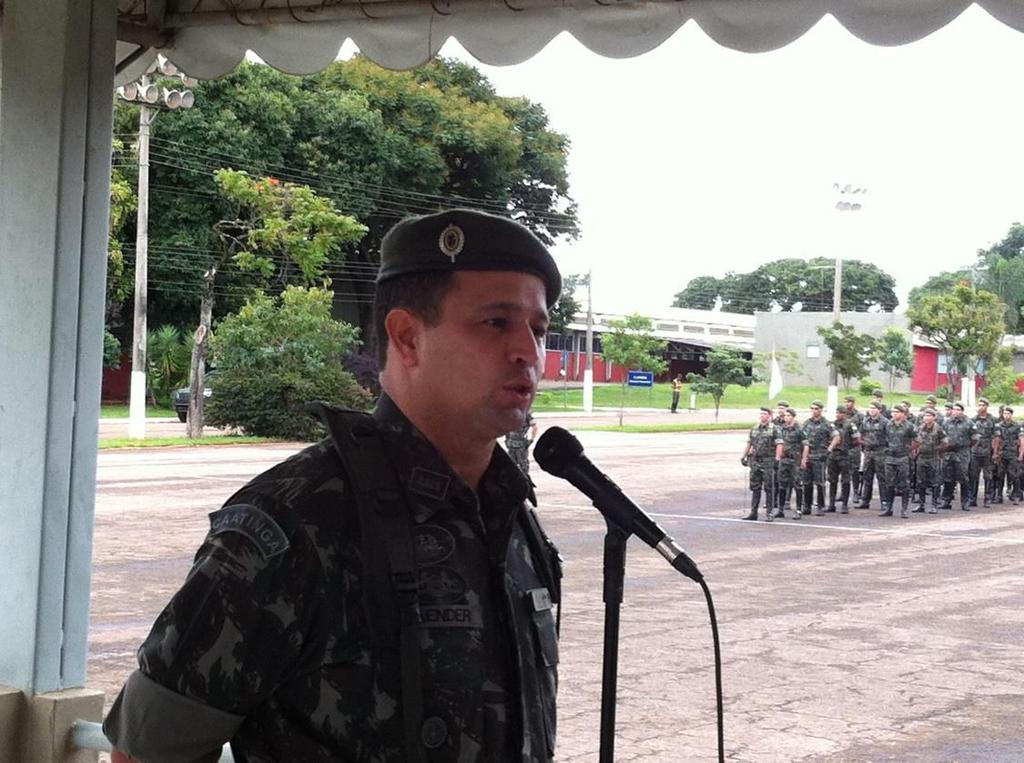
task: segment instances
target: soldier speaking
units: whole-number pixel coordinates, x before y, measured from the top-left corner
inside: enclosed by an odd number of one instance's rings
[[[464,209],[403,220],[383,240],[374,314],[384,392],[372,416],[319,406],[331,436],[254,479],[211,516],[211,528],[189,574],[139,650],[139,664],[115,702],[103,728],[116,749],[146,761],[216,760],[227,741],[239,761],[400,760],[414,762],[551,761],[554,753],[559,561],[533,513],[534,494],[530,483],[496,443],[496,438],[523,425],[535,394],[550,308],[560,295],[560,274],[545,247],[527,229],[509,220]]]

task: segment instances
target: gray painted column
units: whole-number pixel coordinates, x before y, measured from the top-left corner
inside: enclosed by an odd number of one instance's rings
[[[0,682],[34,694],[85,685],[97,433],[101,376],[116,9],[114,0],[5,0],[0,38],[0,529]]]

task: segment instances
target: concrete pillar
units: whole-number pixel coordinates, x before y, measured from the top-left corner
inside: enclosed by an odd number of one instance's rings
[[[0,528],[0,682],[23,691],[34,711],[54,720],[63,711],[34,696],[85,684],[85,673],[97,434],[101,376],[116,10],[115,0],[4,0],[0,36],[0,350]]]
[[[104,698],[102,692],[84,689],[71,689],[63,691],[33,695],[26,705],[22,727],[22,740],[23,760],[39,763],[97,763],[98,752],[78,749],[71,741],[71,731],[73,723],[78,720],[101,721]]]

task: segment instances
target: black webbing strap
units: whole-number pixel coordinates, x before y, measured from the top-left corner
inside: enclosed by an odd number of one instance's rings
[[[364,602],[372,633],[378,644],[384,643],[397,622],[400,638],[401,682],[405,745],[409,763],[426,763],[426,754],[421,739],[423,716],[423,698],[419,636],[420,615],[417,586],[417,574],[408,508],[400,484],[385,450],[375,420],[368,414],[315,402],[312,407],[326,424],[351,486],[354,490],[360,518],[364,566]],[[385,550],[387,568],[382,570],[380,548]],[[395,602],[396,607],[389,611],[388,600]]]
[[[533,506],[525,501],[523,506],[524,528],[531,554],[537,561],[537,571],[548,590],[553,604],[557,605],[556,622],[556,632],[560,633],[560,622],[562,613],[561,596],[562,560],[555,546],[543,531],[536,516]]]

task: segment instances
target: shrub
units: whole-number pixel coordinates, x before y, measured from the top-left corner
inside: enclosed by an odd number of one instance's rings
[[[191,355],[191,337],[185,335],[174,325],[165,325],[147,334],[147,380],[153,400],[160,405],[170,407],[174,390],[187,384]]]
[[[940,400],[951,400],[949,386],[947,385],[941,385],[936,388],[934,395]]]
[[[867,397],[871,396],[874,391],[882,389],[883,386],[881,382],[868,378],[862,378],[859,382],[858,391],[861,396]]]
[[[333,319],[330,314],[331,293],[323,289],[288,287],[278,299],[260,295],[249,302],[236,314],[223,319],[211,338],[211,355],[218,372],[211,382],[212,395],[207,404],[207,422],[213,425],[234,427],[250,435],[309,441],[323,437],[324,427],[304,408],[309,401],[322,400],[336,405],[366,410],[371,404],[370,396],[343,367],[344,358],[359,345],[358,329]]]

